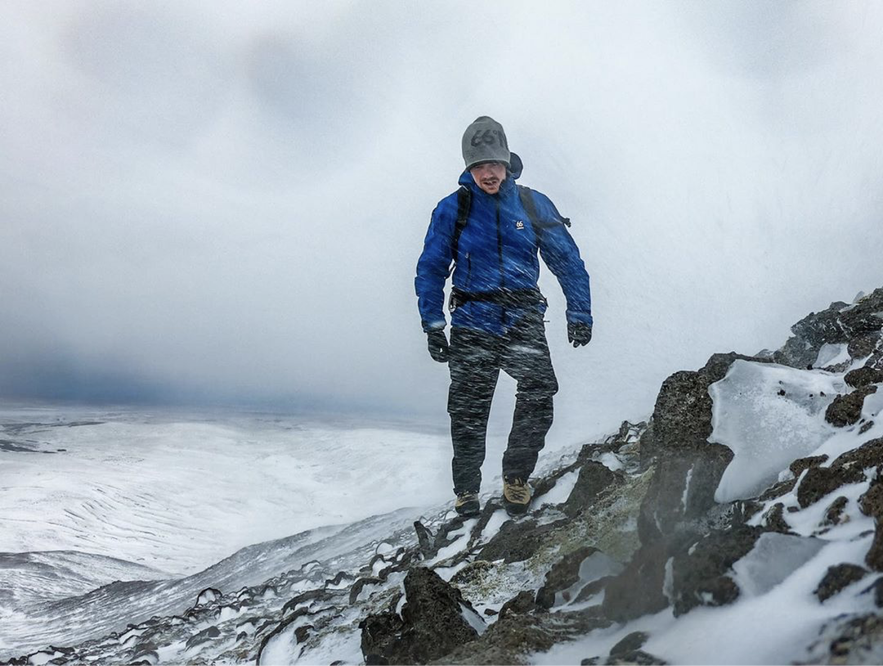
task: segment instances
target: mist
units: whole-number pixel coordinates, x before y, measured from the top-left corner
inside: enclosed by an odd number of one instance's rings
[[[248,405],[415,417],[429,423],[444,423],[448,369],[428,358],[412,281],[431,211],[454,188],[462,167],[459,137],[477,115],[491,115],[505,126],[510,146],[526,163],[520,182],[548,194],[567,217],[592,279],[596,336],[587,348],[567,346],[563,295],[547,270],[540,283],[550,302],[547,332],[561,388],[555,412],[558,435],[599,432],[622,419],[648,416],[660,382],[673,371],[701,366],[713,351],[755,352],[783,344],[790,325],[811,311],[883,285],[881,218],[883,214],[883,87],[883,6],[870,2],[622,2],[492,3],[434,2],[117,3],[90,0],[46,6],[6,1],[0,8],[0,276],[0,398]],[[494,413],[505,416],[513,387],[506,379]]]

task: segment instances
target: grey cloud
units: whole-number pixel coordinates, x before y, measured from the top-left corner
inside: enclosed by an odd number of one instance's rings
[[[13,93],[0,111],[0,286],[0,394],[184,401],[228,401],[423,414],[443,422],[447,371],[428,359],[413,294],[414,269],[432,207],[457,184],[460,132],[479,114],[497,116],[526,165],[524,182],[548,193],[569,217],[592,275],[598,324],[593,344],[577,353],[566,346],[561,295],[551,275],[542,277],[552,305],[548,332],[561,382],[559,425],[577,421],[582,429],[650,410],[657,385],[670,371],[702,364],[709,353],[733,348],[747,353],[784,342],[788,326],[810,310],[880,284],[881,144],[879,79],[881,11],[871,3],[838,8],[824,3],[632,3],[511,3],[505,12],[477,3],[269,3],[260,5],[155,3],[68,3],[55,16],[22,2],[0,8],[0,85]]]

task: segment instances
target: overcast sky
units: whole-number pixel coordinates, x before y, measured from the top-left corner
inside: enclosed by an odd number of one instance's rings
[[[411,415],[442,423],[448,372],[427,355],[413,289],[414,271],[432,208],[455,187],[462,166],[459,137],[474,117],[487,114],[504,123],[511,147],[526,162],[522,182],[548,194],[569,218],[593,281],[595,340],[580,351],[567,347],[563,297],[547,270],[541,284],[551,301],[547,329],[561,385],[558,418],[586,431],[650,412],[660,383],[672,371],[700,367],[714,351],[755,352],[783,344],[790,325],[811,311],[883,285],[883,39],[883,5],[876,2],[393,2],[79,2],[37,3],[7,0],[0,7],[0,396],[105,400],[214,401]],[[503,382],[501,414],[512,386]]]

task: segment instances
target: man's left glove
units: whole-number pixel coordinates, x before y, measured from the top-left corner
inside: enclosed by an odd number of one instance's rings
[[[578,322],[574,323],[568,323],[568,342],[573,343],[574,348],[584,345],[586,345],[592,340],[592,325],[584,323]]]
[[[442,329],[437,329],[427,333],[429,353],[434,360],[441,363],[447,363],[449,356],[449,347],[447,339]]]

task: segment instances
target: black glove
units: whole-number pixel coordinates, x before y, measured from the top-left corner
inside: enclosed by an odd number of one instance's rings
[[[586,345],[592,340],[592,325],[584,323],[579,322],[575,323],[568,323],[568,342],[573,343],[574,348],[584,345]]]
[[[443,330],[439,329],[427,332],[429,354],[434,360],[441,363],[447,363],[449,356],[449,347],[447,339]]]

